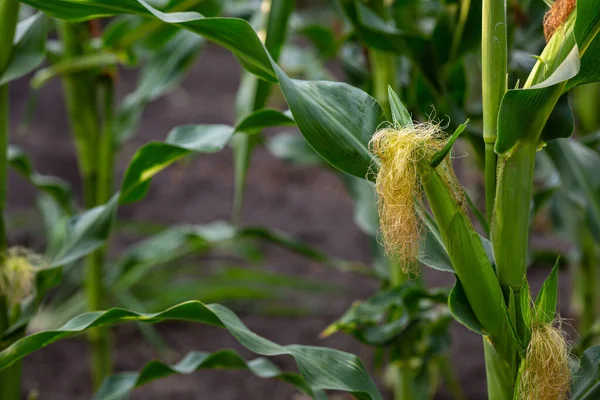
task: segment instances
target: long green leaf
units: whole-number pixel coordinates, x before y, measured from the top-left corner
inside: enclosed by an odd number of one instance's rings
[[[190,352],[180,361],[174,365],[169,365],[159,361],[153,361],[145,365],[140,372],[128,372],[116,374],[105,379],[95,396],[96,400],[117,400],[127,398],[132,391],[153,381],[173,375],[187,375],[201,370],[220,369],[247,370],[256,376],[264,379],[275,378],[291,384],[307,394],[312,394],[304,379],[298,374],[282,372],[276,365],[264,358],[258,358],[247,362],[237,351],[227,349],[212,353],[198,352]],[[325,393],[319,393],[312,396],[313,398],[326,399]]]
[[[194,32],[230,50],[247,70],[268,81],[276,82],[276,78],[269,55],[254,30],[248,22],[237,18],[207,18],[196,12],[182,12],[164,13],[151,6],[143,0],[23,0],[23,2],[36,8],[56,18],[76,22],[127,14],[138,15],[157,19],[165,23],[174,25]]]
[[[296,345],[281,346],[250,331],[232,311],[220,305],[215,304],[207,305],[195,300],[177,305],[159,313],[149,314],[138,313],[122,309],[112,309],[107,311],[82,314],[68,322],[60,329],[33,334],[16,341],[0,353],[0,371],[26,356],[52,343],[95,327],[135,321],[150,323],[155,323],[170,319],[181,320],[206,324],[227,329],[232,336],[243,346],[257,354],[267,356],[290,355],[295,359],[300,373],[312,391],[329,390],[340,390],[352,393],[357,399],[372,400],[379,400],[383,398],[366,372],[362,362],[355,356],[335,349]]]
[[[18,24],[14,42],[14,46],[9,63],[4,71],[0,71],[0,86],[19,78],[29,73],[39,66],[43,62],[45,55],[45,49],[48,25],[46,17],[42,14],[38,13],[26,19]]]

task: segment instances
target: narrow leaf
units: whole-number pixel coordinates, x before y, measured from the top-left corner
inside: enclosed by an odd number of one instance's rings
[[[547,323],[551,323],[554,319],[557,309],[558,285],[558,276],[559,260],[557,260],[553,268],[551,273],[544,283],[537,296],[535,302],[535,318],[536,322]]]
[[[430,164],[434,169],[441,163],[451,150],[455,142],[458,138],[463,132],[466,128],[469,121],[468,119],[466,122],[458,126],[442,150],[441,150],[433,156],[431,162],[430,160]]]
[[[388,94],[394,125],[398,124],[400,127],[410,126],[414,125],[410,114],[405,107],[394,90],[388,85]]]

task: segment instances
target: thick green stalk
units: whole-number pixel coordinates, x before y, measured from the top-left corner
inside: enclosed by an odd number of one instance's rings
[[[111,197],[113,190],[114,160],[114,147],[112,127],[114,91],[112,77],[102,77],[102,84],[98,85],[99,90],[102,101],[102,117],[103,127],[99,142],[99,149],[95,175],[97,179],[95,181],[96,187],[94,192],[96,205],[105,204]],[[88,301],[88,309],[92,311],[106,308],[105,289],[102,283],[104,279],[103,270],[106,254],[106,247],[102,247],[89,256],[85,282]],[[94,386],[99,387],[105,377],[111,374],[112,368],[110,330],[104,327],[91,330],[88,336],[91,343]]]
[[[370,49],[369,52],[373,83],[373,96],[381,105],[387,117],[391,120],[391,113],[388,92],[388,86],[392,87],[395,90],[397,90],[396,67],[396,59],[393,54],[373,49]]]
[[[9,127],[10,114],[8,85],[2,85],[0,89],[0,268],[3,268],[4,260],[8,246],[4,219],[7,189],[8,160],[7,156],[10,126]],[[19,0],[0,0],[0,76],[9,63],[12,51],[15,31],[18,20]],[[0,373],[0,400],[16,400],[20,399],[21,364],[17,363]],[[8,299],[0,295],[0,337],[10,325],[11,319]]]
[[[86,71],[63,77],[63,85],[71,129],[78,153],[78,159],[83,181],[85,204],[88,209],[106,202],[106,193],[110,191],[110,184],[112,176],[112,156],[107,156],[112,150],[111,134],[109,124],[105,121],[101,124],[100,109],[97,92],[98,87],[96,77]],[[91,350],[92,373],[94,386],[98,387],[106,376],[112,372],[111,352],[109,332],[108,328],[95,328],[88,332]],[[104,308],[103,268],[106,249],[102,248],[87,256],[86,264],[85,286],[89,311],[94,311]],[[75,24],[58,21],[59,34],[64,46],[66,58],[74,58],[86,53],[85,45],[90,39],[89,27],[85,24]]]
[[[494,146],[497,135],[497,118],[502,98],[507,88],[507,36],[506,13],[506,0],[483,0],[482,11],[482,92],[483,114],[483,134],[485,145],[485,180],[486,208],[488,219],[491,219],[494,205],[496,186],[496,155],[494,151]]]

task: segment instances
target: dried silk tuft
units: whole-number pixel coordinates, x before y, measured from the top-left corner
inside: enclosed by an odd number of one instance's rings
[[[552,36],[565,22],[576,6],[576,0],[556,0],[553,4],[549,11],[545,14],[543,22],[544,28],[544,33],[547,43]]]
[[[394,127],[384,128],[375,133],[370,144],[371,149],[381,162],[376,181],[375,188],[379,196],[379,213],[382,235],[386,253],[390,256],[398,259],[404,272],[411,274],[419,274],[417,258],[422,237],[423,225],[416,208],[422,206],[423,192],[421,181],[418,174],[418,163],[424,161],[428,162],[434,154],[442,149],[447,142],[447,136],[443,133],[440,125],[433,123],[423,123],[400,128]],[[452,171],[448,161],[438,167],[448,171]]]
[[[571,376],[569,354],[569,348],[559,320],[556,324],[537,323],[532,326],[532,336],[526,351],[525,366],[519,386],[519,400],[567,400],[571,381]]]

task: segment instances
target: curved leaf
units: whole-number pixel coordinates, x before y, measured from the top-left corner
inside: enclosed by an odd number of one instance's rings
[[[128,372],[116,374],[105,379],[95,396],[95,399],[110,400],[126,399],[133,390],[156,380],[175,374],[190,374],[200,370],[215,369],[224,369],[247,370],[260,378],[276,378],[293,385],[305,393],[312,394],[311,390],[301,376],[297,374],[282,372],[275,364],[264,358],[259,358],[249,361],[244,360],[240,354],[233,350],[226,349],[212,353],[198,352],[191,352],[175,365],[169,365],[159,361],[152,361],[146,364],[140,372]],[[323,392],[317,392],[312,398],[327,399]]]
[[[290,355],[295,359],[299,371],[312,391],[329,390],[341,390],[351,393],[359,399],[370,400],[383,400],[375,385],[366,372],[363,364],[356,356],[337,350],[319,347],[295,345],[282,346],[259,336],[249,330],[235,314],[227,308],[217,304],[206,305],[197,301],[189,301],[170,308],[162,312],[150,314],[140,313],[122,309],[111,309],[107,311],[86,313],[73,319],[57,330],[41,332],[27,336],[15,342],[0,353],[0,370],[4,369],[31,353],[59,340],[66,338],[95,327],[135,321],[149,323],[156,323],[169,319],[182,320],[206,324],[227,329],[232,336],[243,346],[257,354],[267,356]]]
[[[481,335],[485,335],[483,327],[477,318],[467,298],[466,294],[462,285],[457,277],[448,299],[448,304],[450,311],[455,319],[470,330]]]
[[[169,134],[165,142],[155,142],[147,144],[136,152],[126,172],[123,180],[119,202],[125,204],[137,201],[144,197],[149,188],[151,178],[162,170],[178,160],[193,152],[198,153],[213,153],[221,150],[226,146],[234,132],[232,126],[222,125],[188,125],[174,128]]]
[[[276,82],[276,78],[271,62],[270,57],[255,31],[247,21],[235,18],[206,18],[195,11],[164,13],[151,6],[143,0],[23,0],[23,2],[40,10],[54,17],[70,21],[86,21],[99,18],[127,14],[131,14],[155,18],[165,23],[174,25],[194,32],[230,50],[247,70],[268,81]]]
[[[45,48],[47,32],[47,19],[43,14],[39,13],[26,19],[18,24],[15,36],[14,45],[10,60],[5,70],[0,72],[0,86],[1,86],[25,75],[37,68],[43,61],[45,56]]]
[[[71,188],[68,182],[56,177],[43,175],[39,174],[34,170],[31,162],[20,148],[11,144],[8,149],[8,161],[11,167],[14,169],[39,190],[44,192],[51,196],[62,208],[65,212],[71,212],[72,208],[72,195]]]
[[[352,175],[362,178],[368,177],[370,171],[377,168],[373,157],[368,147],[372,135],[385,120],[384,112],[376,100],[361,90],[344,83],[321,81],[303,81],[290,79],[280,68],[276,67],[277,75],[280,81],[281,89],[299,128],[306,140],[315,151],[335,168]]]

